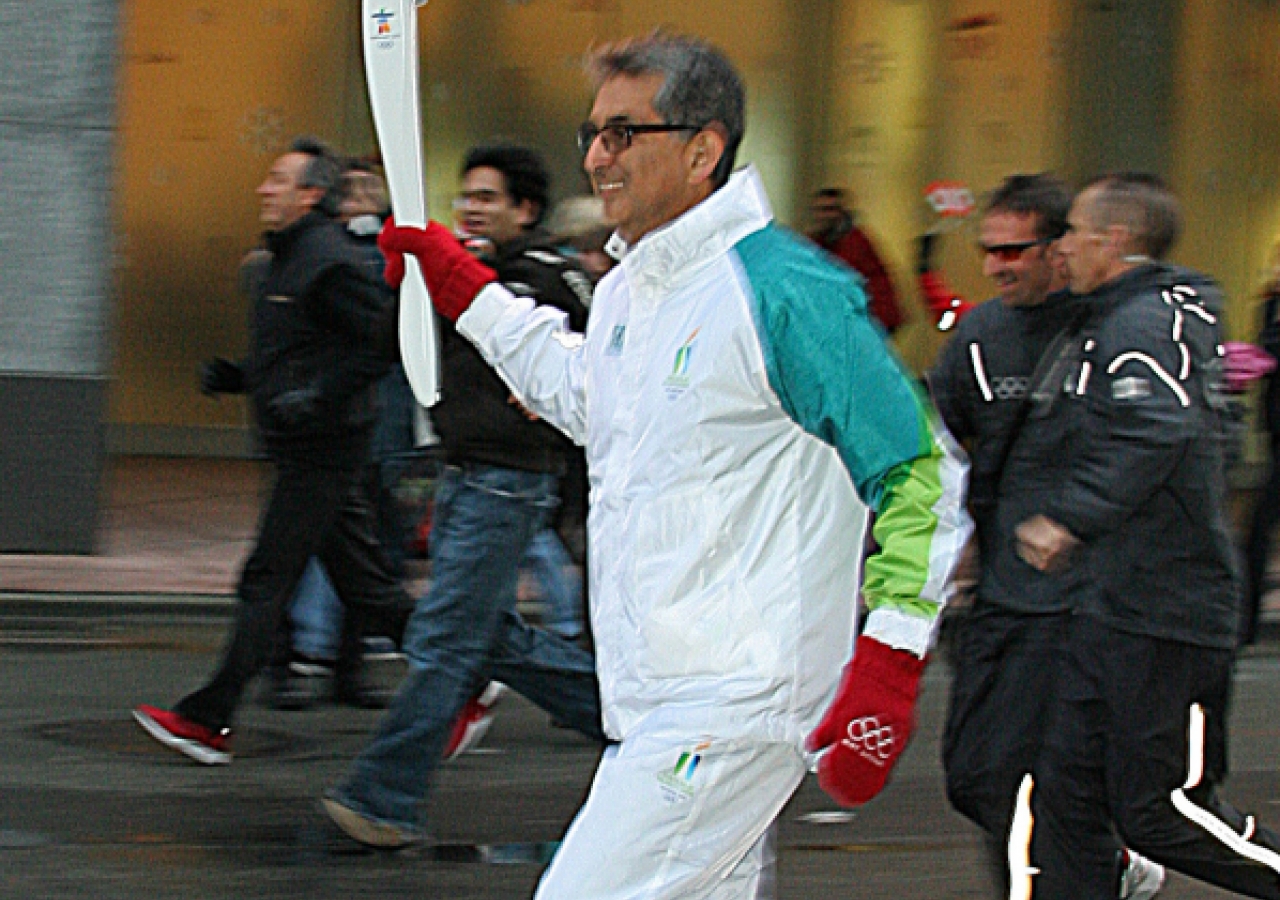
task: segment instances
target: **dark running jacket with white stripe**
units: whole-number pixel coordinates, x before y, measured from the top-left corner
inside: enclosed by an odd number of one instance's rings
[[[1020,522],[1040,512],[1064,526],[1083,541],[1066,571],[1077,580],[1070,587],[1077,608],[1120,630],[1208,647],[1233,648],[1237,631],[1238,581],[1225,513],[1225,479],[1221,457],[1219,409],[1221,378],[1220,321],[1222,302],[1218,287],[1201,274],[1172,266],[1148,264],[1129,271],[1080,301],[1090,309],[1078,332],[1031,388],[1031,408],[1009,455],[998,496],[997,528],[1008,537]]]
[[[928,378],[930,390],[947,429],[967,448],[971,465],[968,492],[968,506],[975,522],[983,568],[977,594],[984,600],[1014,609],[1035,612],[1059,611],[1067,607],[1061,576],[1043,576],[1018,561],[1010,548],[997,546],[1001,538],[995,527],[996,497],[1010,442],[1025,411],[1029,381],[1047,348],[1067,327],[1078,307],[1069,293],[1059,291],[1035,306],[1009,306],[997,298],[983,303],[962,319]],[[1006,564],[1011,560],[1018,562],[1014,573],[992,571],[992,566]],[[1006,589],[1011,573],[1017,583]]]

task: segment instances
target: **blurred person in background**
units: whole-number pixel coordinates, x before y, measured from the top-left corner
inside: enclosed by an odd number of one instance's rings
[[[1261,411],[1261,420],[1267,434],[1269,451],[1267,477],[1255,501],[1246,543],[1247,582],[1241,625],[1241,645],[1248,645],[1256,640],[1260,609],[1267,590],[1267,574],[1275,530],[1280,521],[1280,376],[1274,367],[1265,377]],[[1280,360],[1280,244],[1273,251],[1271,279],[1264,290],[1257,345],[1274,359]]]
[[[846,192],[840,188],[829,187],[816,191],[810,205],[812,228],[809,233],[810,239],[858,272],[865,282],[871,314],[889,334],[895,332],[905,321],[891,276],[874,244],[858,222],[855,213],[848,205]]]
[[[208,393],[249,393],[260,435],[277,474],[259,525],[257,542],[240,575],[236,623],[218,669],[204,687],[180,700],[172,710],[143,705],[134,711],[135,720],[157,741],[205,765],[231,762],[231,725],[246,686],[269,661],[308,559],[319,557],[347,607],[347,633],[358,636],[375,617],[401,623],[412,602],[395,579],[377,537],[375,517],[363,484],[376,413],[375,388],[395,351],[385,289],[370,278],[369,267],[335,219],[342,163],[327,146],[311,138],[298,138],[273,164],[257,191],[270,259],[255,293],[249,354],[242,364],[219,358],[202,369],[201,386]],[[351,692],[364,691],[361,641],[345,639],[339,667]]]
[[[592,737],[601,738],[599,695],[593,656],[579,646],[542,629],[531,627],[516,609],[519,564],[534,536],[546,526],[558,502],[558,480],[564,469],[565,435],[527,411],[477,349],[440,317],[442,397],[431,413],[445,451],[446,468],[437,491],[430,545],[433,577],[408,626],[404,648],[410,669],[369,744],[354,762],[343,783],[329,791],[322,804],[336,823],[356,839],[375,846],[400,847],[422,840],[417,808],[428,793],[437,764],[474,744],[488,727],[497,684],[506,684],[550,712],[553,718]],[[587,312],[567,272],[582,273],[558,252],[542,226],[551,182],[541,155],[524,146],[496,142],[471,148],[463,160],[458,222],[462,235],[447,231],[450,250],[500,279],[504,288],[548,317],[562,317],[584,328]],[[482,238],[493,250],[482,253],[493,269],[475,260],[473,238]],[[448,289],[427,279],[432,294]]]

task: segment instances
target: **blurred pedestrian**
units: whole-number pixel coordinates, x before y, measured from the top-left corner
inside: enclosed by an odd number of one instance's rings
[[[518,565],[534,536],[545,527],[558,501],[558,478],[564,468],[563,435],[528,412],[522,399],[487,365],[477,349],[442,318],[442,398],[431,414],[445,449],[447,467],[437,492],[430,544],[433,581],[412,616],[404,644],[410,669],[371,741],[353,765],[344,783],[330,791],[323,804],[335,821],[357,839],[377,846],[399,846],[419,840],[418,807],[427,794],[435,767],[487,727],[493,682],[506,684],[549,711],[555,719],[592,737],[601,737],[598,687],[592,655],[576,645],[526,623],[516,610]],[[469,149],[462,166],[461,238],[446,230],[449,251],[500,280],[506,296],[517,296],[543,319],[585,326],[586,310],[566,272],[582,273],[559,253],[540,226],[547,206],[550,179],[541,157],[529,147],[493,143]],[[477,237],[492,247],[491,270],[463,248]],[[459,289],[427,278],[432,295]]]
[[[319,557],[347,607],[353,631],[377,616],[399,621],[412,603],[393,577],[376,536],[373,512],[361,484],[375,415],[374,384],[387,368],[391,342],[383,289],[369,278],[366,266],[334,220],[341,165],[330,149],[314,139],[300,138],[274,164],[257,190],[271,258],[254,301],[250,351],[242,365],[217,358],[202,371],[202,388],[209,393],[249,393],[262,439],[277,475],[259,526],[257,542],[240,576],[236,624],[219,667],[205,687],[183,698],[171,711],[145,705],[133,711],[136,720],[153,738],[205,765],[231,762],[230,732],[233,718],[247,684],[268,662],[279,630],[309,558]],[[359,644],[346,649],[353,657],[339,661],[353,691],[361,689],[362,670]]]
[[[890,335],[905,322],[891,275],[880,254],[848,204],[846,192],[840,188],[828,187],[817,191],[812,198],[810,209],[813,227],[808,235],[813,241],[858,272],[864,280],[871,314]]]
[[[1256,640],[1260,610],[1267,591],[1267,575],[1275,531],[1280,522],[1280,376],[1275,368],[1265,377],[1261,419],[1268,437],[1269,456],[1266,480],[1255,501],[1246,544],[1247,573],[1245,603],[1242,612],[1240,643],[1247,646]],[[1257,344],[1274,359],[1280,360],[1280,244],[1273,253],[1272,276],[1264,291],[1260,327]]]
[[[350,659],[356,651],[341,652],[342,641],[365,642],[378,635],[345,633],[343,607],[330,579],[317,558],[309,562],[290,613],[292,655],[276,664],[282,671],[273,673],[269,703],[279,709],[304,710],[323,695],[314,676],[333,675],[329,695],[337,702],[368,708],[384,708],[390,694],[369,684],[354,692],[344,689],[353,683],[340,671],[332,672],[336,659]],[[370,461],[364,481],[376,515],[379,541],[389,562],[391,574],[401,578],[413,523],[406,521],[396,492],[401,478],[418,457],[414,424],[417,405],[398,358],[377,385],[378,412],[371,443]],[[376,245],[377,236],[390,211],[388,193],[382,177],[365,161],[349,160],[340,180],[337,218],[364,258],[370,276],[380,285],[385,260]]]
[[[1094,179],[1074,200],[1062,246],[1073,290],[1088,311],[1075,336],[1031,387],[1032,407],[1011,452],[1002,487],[1017,476],[1034,479],[1016,529],[1018,553],[1031,569],[1075,578],[1075,613],[1068,622],[1058,696],[1033,779],[1024,782],[1009,855],[1025,864],[1015,877],[1014,894],[1048,900],[1110,900],[1116,896],[1125,863],[1115,852],[1115,837],[1166,867],[1249,896],[1280,899],[1280,837],[1227,804],[1216,793],[1227,767],[1227,715],[1241,598],[1226,518],[1219,407],[1221,293],[1204,275],[1158,263],[1175,240],[1181,224],[1177,201],[1158,179],[1144,174],[1117,174]]]
[[[984,830],[998,896],[1010,895],[1007,848],[1019,787],[1025,775],[1033,770],[1053,708],[1074,597],[1069,579],[1058,573],[1038,573],[1017,557],[1012,529],[999,527],[996,510],[1002,500],[1015,505],[1027,484],[1000,486],[1005,463],[1030,406],[1028,387],[1046,356],[1051,359],[1073,335],[1080,308],[1066,289],[1066,273],[1057,247],[1066,230],[1071,194],[1064,183],[1049,174],[1011,175],[991,194],[981,221],[979,246],[985,275],[994,282],[999,295],[962,318],[928,379],[934,398],[947,429],[969,450],[971,464],[967,501],[976,525],[975,555],[979,573],[973,606],[959,622],[950,705],[942,746],[948,797],[955,808]],[[1130,853],[1125,900],[1142,900],[1154,894],[1164,879],[1161,868]]]

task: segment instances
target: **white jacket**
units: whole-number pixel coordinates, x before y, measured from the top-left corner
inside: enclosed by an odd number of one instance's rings
[[[606,733],[623,740],[637,728],[677,727],[688,733],[801,742],[828,704],[852,648],[867,509],[858,491],[879,509],[880,563],[868,561],[869,634],[923,656],[929,647],[948,579],[970,527],[961,507],[964,464],[936,437],[922,400],[868,319],[858,277],[797,238],[775,227],[759,178],[748,168],[698,206],[638,242],[597,288],[586,338],[567,332],[563,315],[489,285],[458,322],[458,331],[476,343],[525,405],[586,446],[591,488],[589,532],[592,621]]]

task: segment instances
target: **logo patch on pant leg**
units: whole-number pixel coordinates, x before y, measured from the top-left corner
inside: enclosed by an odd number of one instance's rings
[[[711,746],[710,742],[702,742],[689,751],[682,752],[671,770],[661,772],[656,776],[665,798],[670,803],[685,801],[692,798],[698,789],[694,778],[703,760],[703,752]]]

